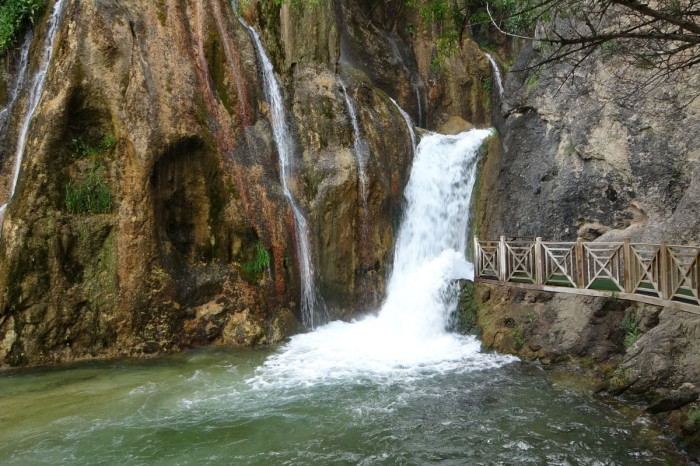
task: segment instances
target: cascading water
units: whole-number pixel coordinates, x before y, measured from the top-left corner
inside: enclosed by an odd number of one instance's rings
[[[414,129],[413,124],[410,117],[398,104],[394,99],[390,97],[390,99],[399,111],[405,121],[410,135],[413,153],[415,154],[416,150],[416,138]]]
[[[388,296],[379,313],[356,323],[333,322],[312,333],[297,336],[277,354],[269,358],[250,382],[253,386],[282,385],[307,385],[340,381],[359,381],[366,378],[394,382],[452,370],[467,371],[498,366],[511,361],[513,357],[480,354],[480,343],[472,337],[464,337],[447,331],[450,315],[457,305],[457,278],[473,278],[473,266],[465,260],[470,200],[475,177],[477,155],[483,141],[491,132],[487,130],[475,130],[455,136],[431,135],[423,138],[418,148],[405,194],[406,210],[396,243],[394,269],[388,288]]]
[[[0,225],[1,225],[7,205],[13,196],[16,188],[25,148],[28,130],[34,114],[37,108],[43,91],[47,71],[51,60],[55,36],[58,30],[62,16],[65,0],[57,0],[53,7],[48,23],[47,32],[41,51],[40,65],[38,70],[31,79],[30,84],[27,108],[20,131],[15,156],[15,162],[12,182],[7,200],[0,208]]]
[[[301,209],[288,186],[288,177],[292,171],[293,143],[287,125],[281,90],[275,77],[273,67],[264,49],[256,30],[239,18],[240,22],[247,28],[255,44],[263,76],[264,86],[270,109],[270,121],[279,156],[280,176],[284,194],[289,200],[292,207],[295,224],[298,261],[301,275],[302,294],[301,299],[301,310],[303,323],[308,328],[314,328],[327,322],[328,316],[325,307],[317,295],[314,285],[314,270],[309,243],[307,223]]]
[[[363,215],[365,221],[368,212],[367,189],[367,176],[366,169],[367,157],[369,148],[365,140],[361,136],[355,108],[347,92],[345,85],[340,81],[345,100],[351,120],[354,133],[354,141],[353,146],[357,160],[363,209]]]
[[[20,58],[17,70],[17,77],[15,83],[8,91],[8,100],[7,104],[0,113],[0,134],[4,134],[11,114],[19,96],[27,81],[27,71],[29,60],[29,51],[33,36],[33,30],[30,29],[26,34],[21,46],[20,53]]]
[[[488,53],[484,52],[484,53],[490,62],[495,76],[498,89],[499,93],[499,97],[503,95],[504,90],[502,82],[502,78],[500,70],[494,58]]]

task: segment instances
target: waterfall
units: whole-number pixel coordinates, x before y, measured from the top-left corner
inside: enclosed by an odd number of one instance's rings
[[[279,158],[280,178],[284,194],[289,199],[294,216],[298,262],[301,276],[302,293],[301,300],[301,309],[303,324],[308,328],[314,328],[328,321],[327,311],[317,295],[314,285],[314,271],[309,242],[309,235],[306,220],[301,209],[288,186],[288,178],[292,171],[293,143],[286,121],[284,105],[280,88],[275,76],[272,64],[266,54],[256,30],[239,18],[240,22],[247,28],[254,42],[258,56],[263,77],[263,82],[270,109],[270,120]]]
[[[20,50],[20,59],[18,67],[16,80],[14,84],[8,91],[8,100],[7,104],[0,113],[0,134],[4,134],[7,130],[7,126],[9,123],[9,118],[20,94],[26,83],[27,77],[27,71],[29,60],[29,51],[33,36],[33,30],[29,29],[26,34]]]
[[[456,279],[473,277],[473,265],[465,259],[467,245],[470,198],[476,175],[476,163],[480,147],[490,130],[474,130],[457,136],[430,135],[422,139],[415,156],[409,181],[405,191],[406,208],[395,246],[395,264],[388,288],[387,299],[377,314],[355,323],[333,322],[311,333],[295,336],[280,352],[268,359],[249,382],[253,386],[279,385],[304,386],[321,383],[361,383],[365,379],[393,384],[445,371],[468,371],[500,366],[514,358],[480,353],[480,343],[474,338],[448,332],[450,317],[457,305],[458,293]]]
[[[361,136],[356,113],[355,108],[348,94],[344,83],[340,81],[348,111],[349,112],[354,133],[354,141],[353,146],[357,160],[363,209],[363,214],[365,221],[368,211],[367,188],[367,179],[366,166],[369,149],[366,141],[361,138]],[[365,227],[366,229],[366,220]]]
[[[495,76],[498,89],[499,93],[499,97],[503,95],[504,90],[502,82],[502,78],[500,70],[494,58],[488,53],[484,52],[484,53],[490,62]]]
[[[414,129],[413,124],[411,120],[409,115],[402,109],[394,99],[390,97],[390,99],[395,106],[399,111],[405,121],[410,135],[413,153],[415,154],[416,150],[416,138]]]
[[[39,68],[32,77],[30,83],[27,111],[24,116],[22,123],[15,155],[15,161],[13,178],[8,197],[5,203],[0,208],[0,236],[1,234],[1,225],[7,205],[14,195],[19,175],[28,132],[34,114],[38,106],[43,90],[46,76],[52,55],[55,36],[59,28],[65,0],[57,0],[53,7],[50,17],[48,21],[47,32],[40,54],[40,63]]]

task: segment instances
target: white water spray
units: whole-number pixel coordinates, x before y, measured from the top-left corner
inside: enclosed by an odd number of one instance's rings
[[[480,344],[472,337],[464,337],[447,331],[450,315],[457,305],[457,286],[454,279],[473,278],[473,265],[466,261],[469,209],[479,149],[490,130],[476,130],[455,136],[431,135],[423,138],[418,148],[405,194],[406,210],[396,244],[394,269],[388,288],[387,299],[378,314],[355,323],[333,322],[311,333],[297,336],[277,354],[268,359],[249,383],[255,387],[271,385],[293,386],[323,383],[362,383],[367,380],[389,383],[400,383],[448,371],[468,371],[497,367],[513,360],[510,356],[480,354]]]
[[[14,195],[22,162],[22,159],[26,144],[27,134],[34,114],[38,106],[43,90],[47,71],[51,60],[56,32],[58,31],[63,11],[63,6],[66,0],[57,0],[53,7],[48,23],[47,32],[41,51],[40,66],[38,70],[31,79],[27,109],[21,128],[15,155],[15,161],[13,179],[8,197],[5,203],[0,208],[0,236],[1,234],[1,225],[7,205]]]
[[[272,127],[274,139],[278,150],[281,182],[285,196],[289,199],[293,212],[295,223],[297,252],[302,284],[301,310],[303,323],[308,328],[314,328],[328,321],[327,311],[317,295],[314,285],[314,272],[309,243],[307,223],[302,211],[288,186],[288,178],[292,171],[293,142],[287,126],[282,94],[274,73],[273,67],[266,53],[256,30],[239,18],[240,22],[248,29],[255,45],[261,67],[265,89],[270,109],[270,122]]]
[[[504,91],[502,82],[502,78],[500,70],[494,58],[488,53],[484,52],[484,53],[490,62],[495,76],[498,89],[499,93],[499,97],[503,95]]]
[[[399,111],[405,121],[410,135],[413,153],[415,154],[416,150],[416,138],[414,129],[413,124],[410,117],[398,104],[394,99],[390,97],[390,99],[395,106]]]

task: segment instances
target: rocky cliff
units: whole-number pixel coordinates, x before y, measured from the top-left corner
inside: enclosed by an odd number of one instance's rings
[[[564,60],[550,66],[537,67],[544,56],[529,44],[520,53],[509,74],[498,120],[502,151],[485,162],[479,216],[482,237],[502,235],[539,236],[549,240],[596,239],[618,240],[627,236],[638,242],[659,242],[664,239],[676,244],[700,244],[700,186],[698,182],[700,150],[695,141],[700,128],[700,100],[696,98],[699,75],[693,70],[675,73],[665,85],[640,86],[636,83],[653,73],[642,66],[627,70],[629,80],[622,79],[614,61],[600,51],[577,69]]]
[[[294,158],[288,185],[306,219],[317,288],[332,318],[347,317],[377,305],[381,298],[413,152],[406,122],[390,96],[406,109],[416,125],[434,128],[453,115],[486,126],[489,112],[481,79],[490,75],[488,61],[469,39],[440,74],[429,69],[435,33],[401,2],[327,1],[300,8],[267,0],[239,6],[220,0],[176,0],[142,1],[64,0],[42,93],[29,124],[18,183],[10,200],[12,173],[31,94],[22,76],[32,77],[41,66],[51,7],[28,35],[27,46],[4,58],[0,86],[4,114],[0,160],[1,203],[9,202],[3,217],[0,244],[0,366],[34,365],[94,357],[154,354],[205,344],[252,344],[278,341],[300,329],[300,279],[294,214],[280,184],[280,165],[270,123],[270,101],[261,82],[260,60],[251,35],[237,15],[257,30],[283,91],[286,119],[292,135]],[[367,198],[363,200],[355,140],[364,140]],[[359,132],[354,129],[349,103],[354,106]]]

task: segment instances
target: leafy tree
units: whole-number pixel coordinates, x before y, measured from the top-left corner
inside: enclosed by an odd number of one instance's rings
[[[614,61],[621,77],[640,76],[638,86],[653,87],[673,79],[676,72],[689,70],[700,64],[700,0],[583,0],[407,0],[408,4],[418,8],[423,20],[429,23],[439,23],[443,31],[438,40],[437,49],[444,56],[460,44],[466,31],[486,24],[504,34],[534,40],[542,56],[540,61],[530,65],[532,69],[567,60],[571,65],[570,74],[584,61],[596,53],[605,61]],[[649,70],[645,73],[628,73],[630,67]],[[452,48],[439,41],[452,43]]]

